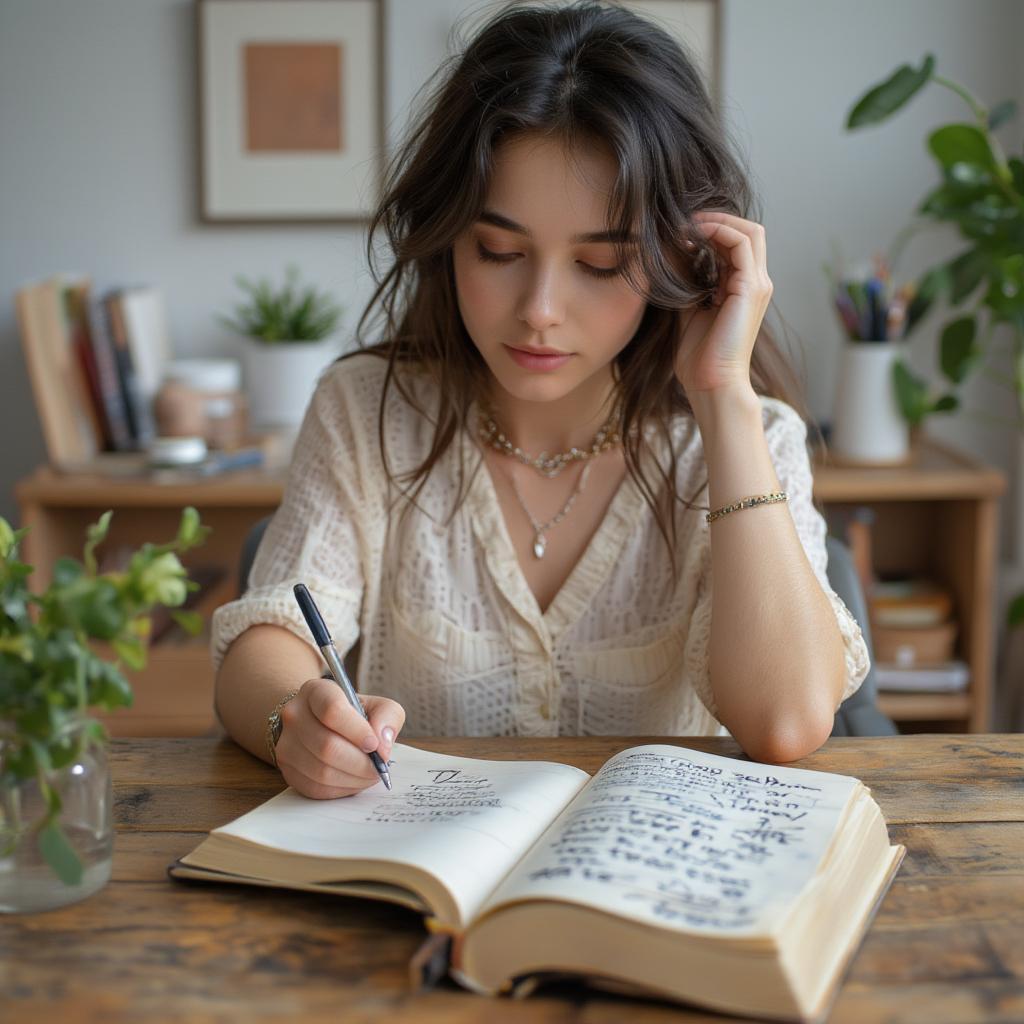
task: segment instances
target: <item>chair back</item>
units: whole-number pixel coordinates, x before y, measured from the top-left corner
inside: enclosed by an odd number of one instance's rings
[[[830,536],[826,540],[828,558],[827,575],[833,589],[849,610],[860,627],[872,662],[867,676],[858,690],[842,703],[836,714],[832,736],[851,736],[894,735],[898,733],[896,726],[877,706],[877,686],[873,661],[873,650],[867,605],[849,548],[840,539]]]

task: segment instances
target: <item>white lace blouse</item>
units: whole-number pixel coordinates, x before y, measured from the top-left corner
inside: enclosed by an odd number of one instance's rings
[[[356,685],[361,692],[391,696],[407,710],[406,735],[505,735],[552,736],[560,734],[693,735],[722,733],[709,680],[711,585],[709,530],[702,512],[679,506],[676,516],[679,573],[675,580],[651,510],[628,474],[577,565],[543,615],[521,572],[490,476],[473,442],[461,435],[436,465],[418,499],[419,509],[388,515],[390,489],[379,450],[377,416],[386,363],[376,356],[361,354],[332,365],[323,373],[303,422],[281,505],[268,526],[251,571],[247,593],[214,612],[212,649],[218,667],[230,643],[252,624],[275,623],[312,642],[291,590],[299,580],[310,588],[341,652],[360,641]],[[791,406],[762,397],[763,422],[773,463],[810,563],[833,608],[845,643],[846,697],[856,689],[868,671],[868,655],[859,627],[826,580],[825,522],[814,507],[804,424]],[[388,456],[394,472],[417,466],[428,449],[432,427],[391,388],[386,415]],[[690,498],[706,475],[699,432],[693,419],[680,416],[673,426],[680,494]],[[474,472],[465,502],[449,522],[461,452]]]

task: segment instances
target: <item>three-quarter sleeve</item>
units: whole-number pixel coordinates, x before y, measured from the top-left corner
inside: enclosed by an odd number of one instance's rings
[[[782,490],[788,493],[788,505],[795,528],[814,574],[832,607],[843,642],[845,667],[844,700],[856,691],[866,676],[870,667],[868,651],[859,625],[830,585],[827,575],[826,522],[813,503],[813,479],[806,442],[806,424],[790,405],[776,399],[762,398],[763,421],[768,449]],[[685,652],[687,674],[704,706],[719,721],[710,681],[709,662],[712,596],[710,544],[707,540],[701,573],[696,583],[696,597],[688,628]],[[746,511],[735,514],[753,514]]]
[[[312,645],[312,640],[293,594],[295,583],[304,582],[314,596],[340,652],[347,651],[357,640],[367,560],[372,557],[370,536],[382,505],[378,497],[379,479],[364,448],[368,445],[366,424],[358,422],[370,396],[359,394],[360,370],[346,361],[332,365],[320,379],[297,436],[282,502],[263,535],[244,595],[213,612],[211,648],[215,669],[219,667],[230,644],[250,626],[271,623],[288,629]]]
[[[795,527],[813,571],[832,607],[843,640],[846,677],[842,697],[843,701],[856,691],[867,675],[870,665],[868,651],[860,627],[849,610],[832,588],[827,575],[826,522],[813,503],[813,477],[806,443],[807,433],[806,424],[792,407],[778,400],[771,400],[766,436],[771,456],[782,488],[789,495],[788,502]]]

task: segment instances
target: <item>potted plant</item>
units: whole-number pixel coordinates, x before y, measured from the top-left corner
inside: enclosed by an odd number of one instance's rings
[[[935,73],[935,58],[929,53],[918,70],[906,64],[866,92],[851,109],[846,124],[848,131],[887,120],[930,82],[952,90],[967,103],[973,119],[942,126],[929,134],[926,145],[937,161],[941,181],[923,198],[916,212],[926,220],[946,221],[956,227],[967,245],[954,258],[930,268],[919,280],[907,314],[906,333],[913,329],[938,298],[944,296],[952,307],[970,305],[945,324],[940,336],[939,367],[949,386],[946,393],[935,398],[901,361],[893,370],[902,411],[912,425],[933,413],[950,412],[959,407],[958,389],[989,353],[996,325],[1007,324],[1013,338],[1015,374],[1011,383],[1015,386],[1019,413],[1018,429],[1024,425],[1024,161],[1013,155],[1008,160],[991,132],[1015,114],[1016,104],[1008,99],[989,111],[962,86]]]
[[[236,282],[247,298],[235,308],[233,315],[219,317],[222,323],[245,339],[244,358],[247,389],[252,417],[257,427],[294,426],[300,422],[319,374],[335,354],[336,344],[332,344],[332,336],[340,322],[343,311],[327,294],[312,287],[299,287],[298,268],[289,265],[283,285],[276,288],[266,280],[255,283],[243,276],[236,277]]]
[[[917,424],[930,414],[958,409],[960,385],[993,353],[996,327],[1004,324],[1011,343],[1013,374],[1005,381],[1015,392],[1017,411],[1015,426],[1024,442],[1024,161],[1019,155],[1007,158],[992,132],[1016,114],[1016,103],[1007,99],[989,110],[964,87],[936,73],[934,55],[927,54],[919,68],[904,64],[885,80],[869,89],[850,110],[846,126],[849,131],[888,119],[930,82],[952,90],[968,105],[970,120],[947,124],[931,132],[926,142],[939,167],[940,181],[920,202],[917,211],[923,218],[953,224],[966,244],[954,258],[931,267],[919,280],[908,314],[907,330],[911,329],[939,297],[946,297],[951,307],[964,307],[941,329],[938,364],[949,388],[937,398],[902,362],[894,367],[894,379],[903,413],[910,423]],[[1008,615],[1011,626],[1024,624],[1024,597],[1022,593],[1011,602]]]
[[[106,731],[89,713],[89,708],[113,709],[131,704],[131,690],[119,663],[136,670],[145,666],[150,610],[159,605],[177,609],[196,585],[189,580],[177,554],[201,544],[208,532],[194,508],[186,508],[175,539],[165,544],[146,544],[134,552],[123,571],[99,572],[94,551],[107,534],[111,517],[109,510],[88,528],[82,561],[61,557],[55,564],[51,583],[40,593],[31,593],[27,583],[32,567],[18,560],[18,548],[26,529],[16,531],[0,517],[0,912],[43,910],[84,899],[109,880],[112,852],[112,798],[105,751]],[[186,630],[195,633],[202,627],[198,613],[177,610],[171,614]],[[93,648],[92,641],[108,643],[117,660],[105,660]]]

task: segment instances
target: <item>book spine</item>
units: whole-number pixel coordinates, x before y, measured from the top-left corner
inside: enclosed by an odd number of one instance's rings
[[[97,372],[98,385],[111,445],[114,451],[131,451],[135,445],[119,371],[117,357],[107,321],[105,310],[101,299],[87,303],[87,327],[90,346]]]
[[[69,343],[59,287],[52,280],[20,289],[16,294],[16,306],[23,348],[34,397],[50,461],[56,465],[76,464],[87,461],[95,455],[98,445],[94,425],[82,403],[83,396],[78,389],[77,369]]]
[[[105,297],[104,301],[108,325],[116,356],[121,386],[134,447],[142,449],[154,438],[155,430],[152,414],[141,388],[129,345],[120,299],[120,293],[112,292]]]
[[[150,402],[161,385],[165,365],[170,357],[170,351],[163,295],[158,287],[151,285],[139,285],[119,290],[119,305],[128,345],[131,352],[141,392]]]
[[[113,447],[101,392],[97,367],[88,331],[86,312],[89,284],[83,281],[63,285],[62,297],[68,334],[88,408],[99,443],[105,451]]]

